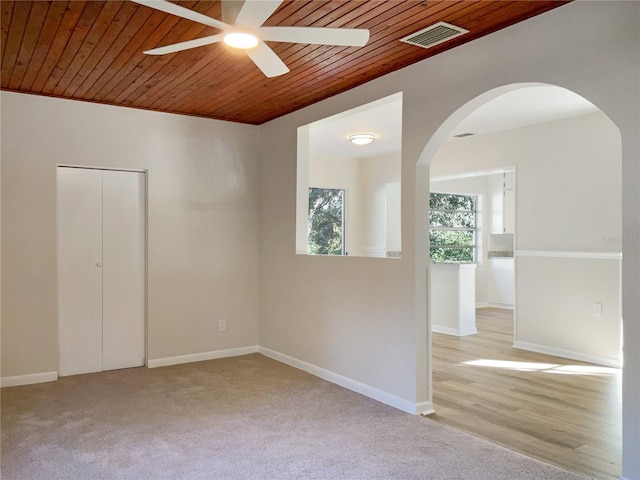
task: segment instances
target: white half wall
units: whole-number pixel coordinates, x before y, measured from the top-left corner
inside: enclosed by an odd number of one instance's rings
[[[620,366],[621,333],[620,302],[620,261],[615,259],[535,257],[518,256],[515,261],[518,274],[517,305],[516,343],[550,347],[556,350],[571,352],[585,360],[610,366]],[[602,306],[602,315],[594,318],[592,304],[599,302]]]
[[[258,341],[258,226],[257,187],[258,127],[196,118],[6,92],[2,94],[2,378],[58,371],[56,243],[56,164],[147,170],[148,184],[147,314],[148,360],[256,345]],[[227,319],[227,332],[219,333],[217,328],[218,319]]]
[[[438,263],[434,263],[431,267],[429,300],[431,327],[432,331],[451,335],[462,336],[477,334],[476,322],[475,279],[476,264]]]

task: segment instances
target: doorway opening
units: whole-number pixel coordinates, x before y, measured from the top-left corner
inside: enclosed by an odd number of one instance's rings
[[[417,191],[478,196],[482,208],[477,236],[481,239],[477,261],[454,264],[432,262],[423,256],[428,272],[430,301],[428,314],[434,418],[457,426],[563,467],[601,478],[618,478],[621,461],[620,363],[621,359],[621,244],[615,245],[609,239],[621,237],[621,143],[619,130],[603,112],[582,97],[561,87],[538,84],[510,85],[481,95],[457,111],[441,126],[427,146],[420,161],[429,167],[431,183]],[[424,193],[416,207],[424,231],[430,229]],[[566,404],[569,395],[574,411]]]

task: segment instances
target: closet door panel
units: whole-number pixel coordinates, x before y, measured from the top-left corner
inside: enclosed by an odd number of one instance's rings
[[[118,171],[103,171],[103,361],[103,370],[142,366],[145,362],[145,183],[143,173]]]
[[[102,171],[94,170],[60,167],[57,171],[58,195],[57,199],[58,225],[58,306],[59,328],[59,372],[60,376],[101,371],[102,365]]]

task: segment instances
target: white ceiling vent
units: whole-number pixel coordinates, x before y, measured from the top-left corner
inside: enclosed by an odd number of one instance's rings
[[[453,25],[445,22],[439,22],[431,26],[402,38],[400,41],[425,48],[429,48],[469,32],[468,30]]]

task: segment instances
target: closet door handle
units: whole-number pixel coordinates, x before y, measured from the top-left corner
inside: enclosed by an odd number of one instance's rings
[[[94,265],[98,268],[102,268],[102,262],[98,262]]]

